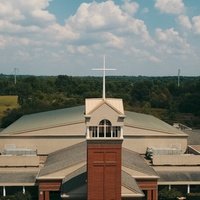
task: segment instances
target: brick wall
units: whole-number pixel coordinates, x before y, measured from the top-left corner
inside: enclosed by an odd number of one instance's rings
[[[121,198],[121,143],[117,142],[117,144],[113,143],[108,144],[98,143],[92,143],[88,144],[87,152],[87,156],[88,186],[88,200],[120,200]]]

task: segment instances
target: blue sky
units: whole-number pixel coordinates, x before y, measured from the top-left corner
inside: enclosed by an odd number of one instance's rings
[[[19,74],[45,75],[55,75],[62,74],[83,76],[88,75],[101,75],[100,72],[92,71],[91,68],[101,67],[103,63],[103,56],[105,53],[107,66],[118,70],[109,72],[109,75],[127,75],[136,76],[140,75],[151,76],[170,76],[177,75],[179,68],[183,76],[200,76],[200,1],[194,0],[112,0],[105,1],[99,0],[94,1],[88,0],[83,1],[79,0],[1,0],[0,5],[0,73],[12,74],[14,68],[18,68]]]

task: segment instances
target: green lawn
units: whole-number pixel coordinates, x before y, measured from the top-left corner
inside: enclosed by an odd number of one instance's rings
[[[18,103],[17,98],[19,97],[15,96],[0,96],[0,119],[4,116],[4,112],[9,109],[17,108],[19,106]]]

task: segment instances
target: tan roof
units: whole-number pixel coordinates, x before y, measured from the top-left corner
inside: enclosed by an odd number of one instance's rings
[[[93,98],[91,99],[86,99],[85,102],[85,114],[88,115],[91,113],[96,109],[105,103],[111,107],[118,112],[120,113],[118,114],[124,115],[124,112],[123,103],[122,99],[117,99],[113,98],[112,100],[112,98],[106,99],[105,100],[101,98]]]
[[[40,168],[36,168],[30,167],[31,168],[23,167],[8,167],[6,168],[2,168],[0,171],[0,186],[19,186],[23,185],[26,186],[31,185],[35,185],[36,176],[37,176],[39,169]]]
[[[200,165],[200,155],[186,154],[182,154],[180,155],[154,155],[153,158],[153,165],[172,165],[176,166],[183,165],[190,165],[188,166],[195,165]]]
[[[37,156],[9,156],[11,155],[7,156],[1,155],[0,158],[0,167],[12,167],[10,166],[15,167],[35,167],[39,166],[39,157]]]

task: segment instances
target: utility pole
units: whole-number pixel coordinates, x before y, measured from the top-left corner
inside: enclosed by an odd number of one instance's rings
[[[179,88],[180,86],[180,75],[181,71],[182,70],[178,69],[178,83],[177,84]]]
[[[15,86],[17,82],[17,74],[18,68],[14,68],[14,82]]]

